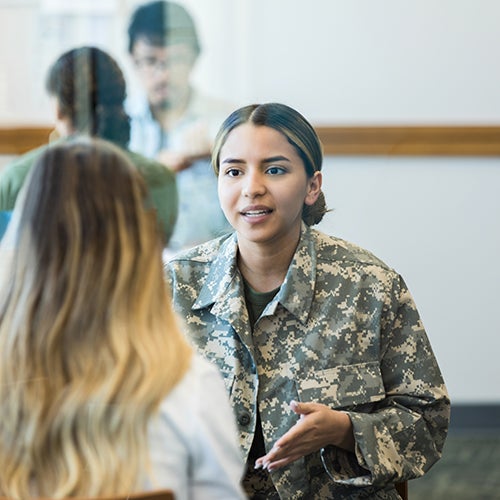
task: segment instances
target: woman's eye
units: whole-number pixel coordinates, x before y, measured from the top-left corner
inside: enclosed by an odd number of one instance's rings
[[[239,170],[235,168],[231,168],[226,171],[226,175],[231,177],[235,177],[239,175],[240,173],[240,171]]]
[[[276,166],[272,166],[267,169],[267,173],[271,175],[278,175],[283,174],[287,171],[282,167]]]

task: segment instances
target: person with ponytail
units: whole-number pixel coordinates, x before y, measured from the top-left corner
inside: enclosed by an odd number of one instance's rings
[[[173,310],[162,268],[162,240],[154,211],[149,203],[145,182],[123,150],[101,139],[75,137],[47,149],[39,156],[22,189],[0,249],[0,496],[15,500],[34,498],[109,497],[165,488],[173,490],[176,500],[243,499],[240,482],[245,467],[238,445],[235,421],[221,377],[216,368],[193,351]]]
[[[53,103],[55,118],[55,131],[60,140],[65,140],[76,134],[100,138],[111,142],[123,149],[128,157],[143,176],[148,187],[151,203],[155,208],[165,247],[170,239],[178,215],[178,197],[175,176],[168,168],[161,164],[127,149],[130,136],[130,119],[125,111],[126,85],[123,73],[115,60],[103,50],[90,46],[84,46],[64,52],[49,69],[46,82],[46,89]],[[0,211],[12,211],[19,192],[28,173],[41,153],[51,145],[45,145],[21,156],[5,167],[0,174]]]
[[[322,190],[322,146],[311,124],[298,111],[277,102],[242,107],[226,117],[217,135],[211,161],[217,175],[220,205],[235,231],[174,257],[165,266],[173,294],[174,307],[186,320],[189,334],[201,353],[220,366],[238,422],[241,448],[248,464],[243,484],[249,499],[346,499],[361,498],[398,499],[395,483],[420,476],[440,458],[449,423],[449,399],[445,385],[413,300],[401,276],[368,251],[310,227],[320,222],[328,209]]]

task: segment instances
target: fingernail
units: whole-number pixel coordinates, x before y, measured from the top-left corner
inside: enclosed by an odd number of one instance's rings
[[[254,465],[254,469],[260,469],[264,466],[260,463],[255,463]]]

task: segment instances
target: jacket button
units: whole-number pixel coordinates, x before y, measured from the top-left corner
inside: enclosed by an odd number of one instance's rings
[[[238,415],[238,422],[240,426],[246,426],[250,423],[251,419],[250,415],[246,412],[243,412]]]

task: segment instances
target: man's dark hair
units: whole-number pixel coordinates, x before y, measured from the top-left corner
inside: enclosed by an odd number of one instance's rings
[[[194,22],[191,16],[184,7],[174,2],[163,0],[152,2],[142,5],[136,9],[131,18],[128,30],[129,42],[128,49],[131,54],[136,41],[140,38],[142,38],[152,45],[159,46],[163,46],[180,43],[190,45],[197,56],[200,52],[200,46],[196,29]]]

